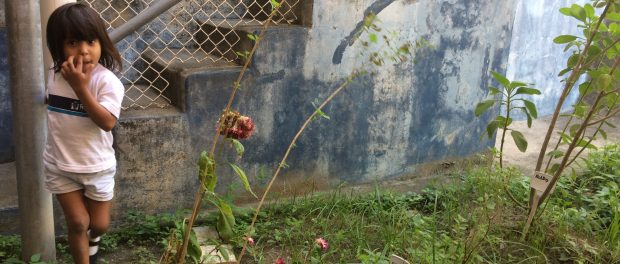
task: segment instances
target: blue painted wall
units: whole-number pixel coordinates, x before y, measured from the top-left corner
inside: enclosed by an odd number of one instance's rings
[[[300,139],[287,162],[290,166],[280,178],[292,188],[302,188],[309,181],[328,184],[343,182],[356,183],[417,174],[419,166],[427,162],[462,158],[484,150],[494,143],[480,138],[490,115],[478,119],[473,116],[474,105],[484,97],[491,82],[489,70],[505,72],[511,34],[513,3],[481,0],[473,1],[364,1],[349,2],[315,1],[312,28],[271,29],[260,46],[253,65],[244,82],[234,108],[254,119],[257,126],[257,134],[245,142],[247,152],[242,161],[243,166],[252,176],[263,167],[274,168],[305,119],[314,110],[312,102],[322,100],[345,80],[351,72],[370,62],[360,54],[367,50],[360,42],[369,36],[363,34],[359,39],[353,37],[367,13],[373,12],[378,15],[383,32],[396,31],[394,42],[423,39],[431,45],[415,50],[413,58],[402,65],[388,65],[368,68],[377,72],[357,79],[324,110],[331,120],[319,119],[313,123]],[[188,117],[195,156],[210,145],[210,137],[237,73],[230,70],[193,74],[186,80]]]
[[[523,96],[537,104],[539,116],[551,115],[554,111],[565,84],[562,80],[569,75],[558,76],[558,73],[566,67],[566,62],[572,53],[563,51],[564,45],[554,44],[553,39],[560,35],[582,35],[581,29],[577,27],[578,20],[560,13],[559,9],[563,7],[569,7],[573,4],[582,5],[591,1],[585,0],[521,0],[517,5],[511,46],[506,76],[511,80],[516,80],[528,83],[534,83],[533,87],[540,89],[543,95],[529,96]],[[578,96],[578,89],[574,89],[564,103],[562,110],[566,111],[571,109]],[[513,118],[526,119],[525,115],[520,112],[512,113]]]
[[[0,26],[0,163],[8,162],[14,160],[12,133],[12,121],[11,102],[9,80],[8,46],[7,39],[7,28]]]

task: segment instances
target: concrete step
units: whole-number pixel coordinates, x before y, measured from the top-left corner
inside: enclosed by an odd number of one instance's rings
[[[290,24],[295,24],[299,25],[303,24],[302,19],[304,15],[302,11],[304,7],[305,2],[313,2],[306,0],[290,0],[283,3],[276,14],[274,15],[273,20],[279,24],[285,23]],[[244,13],[243,19],[249,19],[261,21],[267,20],[272,11],[272,6],[270,0],[253,0],[248,2],[245,15]]]
[[[125,85],[125,97],[122,103],[123,108],[130,109],[137,109],[160,108],[167,108],[172,107],[171,101],[164,93],[161,88],[156,87],[152,85],[138,84],[132,84],[128,85]]]
[[[252,48],[254,43],[248,36],[250,34],[258,35],[264,26],[263,22],[252,19],[208,19],[197,21],[201,29],[194,37],[203,50],[214,56],[222,57],[241,65],[245,63],[245,58],[237,53],[249,52]],[[286,24],[278,24],[270,25],[266,30],[278,30],[295,27],[302,27],[299,25],[294,25]]]
[[[187,76],[193,73],[206,71],[212,69],[240,69],[240,65],[227,61],[212,55],[199,48],[169,49],[171,48],[157,49],[148,48],[142,55],[143,59],[147,62],[148,66],[143,75],[144,80],[152,80],[153,87],[166,87],[162,90],[164,96],[170,100],[171,104],[175,106],[184,112],[186,108],[185,103],[185,80]]]

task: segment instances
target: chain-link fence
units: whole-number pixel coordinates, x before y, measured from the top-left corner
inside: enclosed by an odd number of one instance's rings
[[[175,67],[197,67],[197,65],[234,63],[238,58],[240,41],[247,36],[241,35],[234,29],[241,26],[260,25],[268,18],[272,10],[271,0],[184,0],[146,25],[140,28],[134,33],[116,44],[123,58],[123,71],[120,77],[125,86],[125,98],[123,102],[123,109],[142,109],[154,107],[166,108],[171,106],[171,81],[164,72]],[[81,0],[99,12],[110,28],[116,28],[129,20],[154,3],[157,0]],[[276,24],[294,24],[299,20],[297,11],[300,0],[286,0],[273,18]]]

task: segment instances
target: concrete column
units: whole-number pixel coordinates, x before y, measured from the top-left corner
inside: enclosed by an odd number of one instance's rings
[[[5,0],[5,7],[8,32],[10,72],[16,167],[22,248],[22,260],[28,260],[33,254],[41,254],[42,259],[47,261],[55,259],[54,221],[51,194],[44,189],[42,157],[46,133],[46,115],[44,101],[44,82],[41,33],[40,2],[36,0]]]
[[[51,55],[47,47],[46,30],[47,26],[47,22],[52,12],[58,7],[71,2],[77,2],[74,0],[43,0],[40,5],[41,23],[41,28],[43,48],[44,60],[44,68],[45,80],[47,80],[49,66],[50,68],[52,64],[52,60]]]

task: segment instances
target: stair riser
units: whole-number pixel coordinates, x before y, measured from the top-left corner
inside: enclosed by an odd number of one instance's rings
[[[250,51],[253,45],[253,43],[247,36],[255,33],[244,30],[238,30],[215,26],[210,24],[204,24],[201,26],[202,30],[195,37],[198,43],[202,43],[201,48],[212,55],[217,57],[221,57],[241,65],[245,63],[244,59],[235,53],[238,52]],[[203,32],[208,32],[208,35]]]

